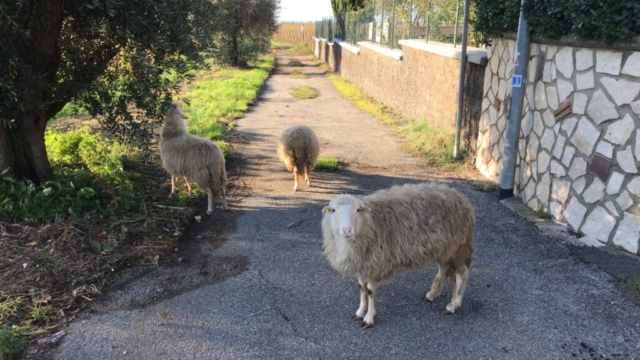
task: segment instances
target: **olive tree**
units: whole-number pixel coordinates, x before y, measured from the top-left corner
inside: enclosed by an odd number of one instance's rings
[[[203,63],[204,57],[213,50],[213,39],[216,31],[218,3],[207,0],[0,0],[0,122],[0,171],[10,167],[14,176],[39,183],[52,177],[52,172],[45,148],[44,137],[46,124],[70,101],[78,101],[93,115],[101,114],[105,123],[115,128],[123,126],[122,120],[130,123],[143,118],[160,118],[163,110],[170,101],[176,78],[194,66]],[[141,111],[138,119],[131,109]]]

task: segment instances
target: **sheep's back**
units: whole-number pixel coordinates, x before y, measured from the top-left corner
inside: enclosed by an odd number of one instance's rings
[[[319,155],[319,141],[312,129],[307,126],[302,125],[289,128],[284,130],[279,138],[277,151],[279,159],[285,163],[288,171],[292,171],[294,166],[301,168],[306,165],[311,170],[315,168],[316,162]]]
[[[162,139],[160,146],[160,156],[164,167],[172,176],[184,176],[196,182],[198,186],[204,189],[211,186],[218,187],[227,183],[224,156],[218,146],[212,141],[187,134],[187,135],[166,139]]]

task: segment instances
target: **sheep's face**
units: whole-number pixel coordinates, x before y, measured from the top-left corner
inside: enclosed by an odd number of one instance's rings
[[[351,239],[358,233],[362,225],[362,217],[364,213],[369,211],[368,207],[364,205],[361,201],[350,195],[341,195],[329,202],[329,205],[323,208],[324,217],[329,217],[330,224],[334,232],[346,239]]]

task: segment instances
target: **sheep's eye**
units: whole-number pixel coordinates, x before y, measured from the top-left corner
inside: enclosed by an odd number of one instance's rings
[[[332,208],[331,211],[332,212],[334,213],[335,211],[336,210]]]
[[[361,210],[363,209],[359,208],[358,207],[357,212],[361,212]]]

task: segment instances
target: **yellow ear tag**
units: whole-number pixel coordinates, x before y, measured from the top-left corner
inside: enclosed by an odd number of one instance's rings
[[[328,213],[330,212],[330,208],[328,207],[324,207],[323,209],[323,213]]]
[[[363,212],[369,212],[370,210],[367,206],[363,206],[361,210]]]

